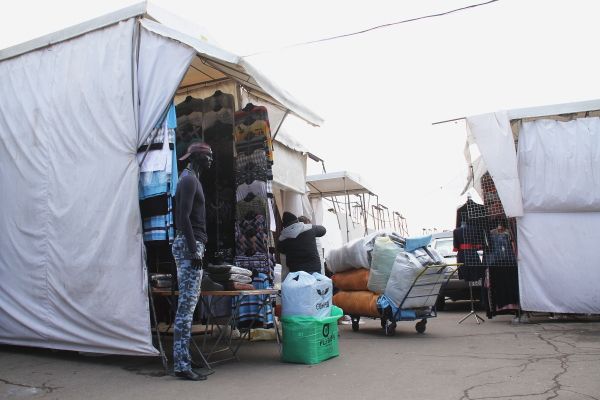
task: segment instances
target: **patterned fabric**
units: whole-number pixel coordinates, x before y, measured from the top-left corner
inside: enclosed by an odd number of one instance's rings
[[[251,219],[244,219],[236,224],[236,254],[250,256],[254,255],[256,253],[267,253],[268,247],[268,232],[264,215],[255,215],[255,217]]]
[[[175,151],[169,150],[164,170],[141,172],[138,187],[143,229],[143,238],[145,242],[160,241],[167,241],[172,242],[174,238],[173,219],[173,202],[172,198],[175,193],[177,183],[171,178],[177,175],[177,161]],[[138,152],[138,156],[146,152],[147,146],[163,145],[166,138],[170,148],[175,148],[175,139],[176,118],[175,105],[171,103],[165,120],[159,123],[155,129]],[[166,133],[162,134],[156,131],[166,128]],[[160,152],[163,150],[152,150],[152,152]],[[150,160],[146,157],[145,162]]]
[[[202,140],[203,106],[203,100],[188,96],[185,100],[178,104],[176,108],[177,119],[176,142],[176,147],[177,159],[185,154],[188,147],[193,141]]]
[[[260,326],[264,328],[269,328],[273,327],[273,315],[271,303],[259,310],[260,307],[269,295],[254,295],[252,296],[239,296],[234,300],[234,304],[240,304],[238,324],[239,327],[248,327],[253,323],[253,327]],[[270,288],[268,277],[262,273],[253,279],[253,287],[257,289],[266,289]]]
[[[272,169],[252,169],[248,167],[249,169],[243,171],[239,171],[236,175],[235,181],[237,185],[239,185],[249,181],[251,182],[255,180],[264,181],[272,180],[273,178]]]
[[[239,172],[244,171],[249,168],[252,169],[267,169],[268,167],[266,156],[266,153],[264,149],[258,149],[253,151],[249,154],[243,153],[237,155],[236,162],[236,171]]]
[[[222,108],[218,111],[204,111],[203,116],[203,130],[209,129],[217,124],[233,125],[233,119],[234,115],[231,109],[227,108]],[[204,104],[206,105],[208,99],[205,99]]]
[[[171,174],[168,174],[164,171],[154,171],[140,174],[139,188],[140,204],[140,209],[142,214],[144,241],[167,241],[171,242],[174,238],[172,206],[173,205],[171,185]],[[146,207],[149,203],[159,199],[161,202],[165,202],[161,208],[165,212],[161,214],[157,214],[153,211],[154,207]]]
[[[172,240],[174,237],[174,232],[172,215],[171,211],[165,215],[156,216],[143,219],[143,239],[145,242],[167,240]]]
[[[248,200],[245,199],[237,202],[236,209],[236,217],[237,221],[241,221],[245,219],[251,219],[258,214],[261,215],[266,215],[267,209],[266,199],[255,196],[252,199]]]
[[[166,193],[168,189],[170,180],[168,174],[164,171],[155,171],[153,172],[144,172],[140,173],[139,186],[139,196],[140,200]]]
[[[264,140],[267,152],[267,161],[273,161],[273,147],[270,129],[268,122],[261,120],[255,120],[251,124],[247,125],[246,122],[242,122],[236,125],[234,133],[235,143],[242,145],[248,143],[248,141],[255,141]]]
[[[188,249],[184,237],[178,235],[173,243],[172,252],[177,266],[178,286],[179,291],[177,313],[176,312],[173,344],[174,358],[174,370],[177,372],[191,370],[191,357],[189,349],[193,316],[200,294],[200,285],[202,277],[202,270],[194,268],[191,261],[191,255]],[[204,246],[202,242],[197,242],[198,249],[196,254],[201,257],[203,256]]]
[[[242,256],[240,255],[235,257],[235,263],[240,267],[248,269],[257,273],[262,273],[269,277],[273,276],[272,275],[272,265],[269,259],[267,254],[263,253],[257,253],[252,256]]]

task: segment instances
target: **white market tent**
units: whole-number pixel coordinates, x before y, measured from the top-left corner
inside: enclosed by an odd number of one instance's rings
[[[529,311],[572,313],[600,313],[600,264],[598,260],[597,244],[600,240],[600,100],[498,112],[467,117],[467,162],[473,166],[470,179],[477,190],[481,176],[488,170],[493,179],[507,216],[517,218],[517,231],[520,299],[522,309]]]
[[[342,242],[345,243],[355,238],[364,236],[368,230],[368,221],[366,220],[368,213],[365,195],[376,196],[368,187],[362,178],[357,174],[347,171],[332,172],[307,176],[306,183],[308,190],[308,195],[314,210],[322,210],[322,199],[327,198],[333,202],[333,206],[336,213],[338,224],[342,232]],[[350,199],[351,195],[360,196],[360,220],[356,216],[352,219],[353,204]],[[336,198],[343,197],[343,209]]]
[[[308,176],[306,182],[309,189],[309,195],[312,196],[328,197],[337,196],[345,196],[351,194],[373,194],[364,181],[359,175],[346,171],[335,172],[313,175]]]
[[[3,233],[0,255],[0,343],[91,352],[138,355],[154,355],[158,353],[152,344],[138,192],[139,168],[135,152],[163,117],[175,93],[183,87],[227,80],[234,80],[243,91],[270,103],[315,125],[321,124],[321,119],[265,77],[245,60],[218,47],[185,22],[147,3],[141,3],[49,35],[0,51],[0,204],[0,228]]]

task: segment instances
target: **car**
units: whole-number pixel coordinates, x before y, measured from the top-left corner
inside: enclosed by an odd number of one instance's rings
[[[447,299],[454,301],[461,300],[469,300],[470,298],[468,283],[458,277],[457,266],[450,266],[448,269],[452,275],[448,281],[441,289],[436,304],[436,309],[440,311],[444,310]],[[433,233],[431,242],[429,246],[436,250],[444,259],[445,264],[456,264],[457,253],[454,248],[453,243],[453,231],[443,231],[445,232]],[[479,301],[481,289],[479,283],[473,284],[473,296],[475,301]],[[482,257],[481,251],[479,256]]]

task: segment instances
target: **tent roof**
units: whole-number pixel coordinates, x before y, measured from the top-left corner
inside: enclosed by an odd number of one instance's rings
[[[508,112],[508,117],[512,120],[524,118],[531,118],[547,116],[573,113],[591,111],[600,110],[600,99],[585,101],[542,106],[529,108],[525,108],[510,110]]]
[[[181,89],[227,79],[234,79],[248,92],[284,110],[288,110],[293,114],[311,124],[317,126],[323,123],[323,119],[300,103],[289,94],[260,73],[253,65],[241,57],[220,48],[204,29],[148,2],[143,2],[122,9],[24,43],[0,50],[0,62],[17,56],[77,37],[131,18],[140,17],[143,27],[155,33],[181,42],[195,49],[198,52],[181,84]]]
[[[328,197],[339,196],[347,194],[360,194],[365,193],[374,194],[365,184],[361,177],[353,173],[346,171],[337,172],[314,175],[306,176],[306,182],[310,191],[309,195],[314,196]]]

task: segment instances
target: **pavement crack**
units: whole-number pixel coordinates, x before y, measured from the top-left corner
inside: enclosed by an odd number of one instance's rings
[[[594,400],[600,400],[600,398],[592,396],[587,394],[581,393],[571,389],[563,389],[563,391],[574,393],[585,397]]]
[[[555,374],[552,378],[553,386],[546,392],[548,393],[553,392],[553,395],[547,398],[546,400],[550,400],[558,397],[558,392],[563,389],[562,385],[560,382],[560,377],[565,374],[568,370],[568,357],[573,354],[564,353],[560,351],[558,347],[550,338],[545,338],[541,333],[537,336],[543,341],[553,348],[554,350],[559,356],[555,357],[560,362],[560,366],[561,370]]]
[[[545,360],[557,360],[560,364],[559,370],[552,376],[551,380],[552,386],[548,389],[542,392],[538,392],[497,396],[475,397],[471,397],[470,392],[478,388],[505,383],[508,378],[501,381],[488,382],[472,386],[464,389],[460,400],[483,400],[525,398],[524,397],[550,395],[545,400],[551,400],[558,397],[560,391],[571,390],[564,388],[560,381],[561,376],[568,372],[568,367],[569,357],[577,354],[562,352],[553,340],[557,337],[563,336],[563,334],[550,338],[544,337],[543,334],[538,333],[537,337],[542,341],[552,348],[554,354],[542,356],[530,357],[517,365],[505,366],[493,368],[467,376],[468,379],[479,375],[493,372],[509,368],[519,368],[519,374],[524,373],[530,365]],[[498,358],[495,359],[519,361],[518,359],[510,358]],[[583,395],[595,400],[600,400],[588,395]],[[559,343],[564,343],[560,340]]]
[[[0,378],[0,383],[3,383],[7,385],[15,386],[30,389],[36,389],[41,390],[49,394],[53,392],[58,389],[60,389],[63,387],[59,387],[49,386],[46,381],[40,386],[36,386],[19,383]]]

